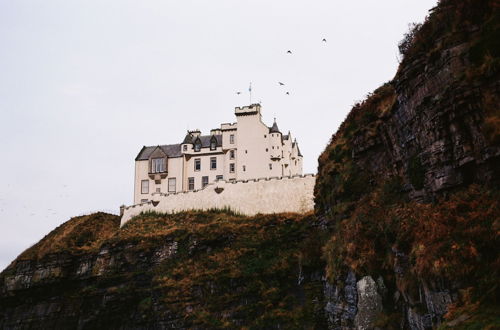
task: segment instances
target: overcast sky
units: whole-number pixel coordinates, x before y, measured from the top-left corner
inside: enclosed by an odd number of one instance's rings
[[[270,126],[275,116],[283,133],[290,130],[297,139],[304,157],[304,172],[316,172],[317,158],[354,103],[394,76],[398,63],[397,44],[411,22],[421,22],[437,0],[334,0],[314,1],[268,0],[239,1],[235,0],[81,1],[59,0],[27,1],[0,0],[0,139],[2,146],[0,165],[0,269],[4,268],[20,253],[70,217],[100,210],[117,213],[119,205],[132,203],[134,158],[142,146],[181,142],[187,129],[199,128],[205,133],[225,122],[235,122],[234,107],[249,104],[248,86],[252,81],[254,102],[261,102],[264,121]]]

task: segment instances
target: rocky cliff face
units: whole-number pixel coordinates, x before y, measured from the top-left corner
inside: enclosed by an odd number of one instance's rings
[[[500,80],[499,7],[496,1],[441,1],[421,27],[413,32],[404,53],[404,58],[394,79],[378,89],[363,102],[355,106],[319,159],[319,173],[315,190],[316,212],[324,221],[332,224],[332,236],[324,250],[327,257],[327,274],[330,278],[330,285],[348,288],[349,294],[330,296],[331,327],[388,328],[430,329],[442,325],[467,327],[474,323],[470,318],[480,299],[496,306],[497,286],[484,272],[492,271],[497,277],[498,255],[491,251],[499,241],[497,231],[499,223],[498,194],[500,159]]]
[[[371,329],[498,328],[500,261],[498,253],[500,220],[499,164],[500,150],[500,65],[499,4],[492,0],[442,0],[422,26],[411,34],[403,48],[404,56],[396,77],[369,95],[365,101],[354,107],[320,158],[315,193],[316,215],[289,214],[243,217],[226,212],[182,213],[173,215],[147,214],[138,217],[119,230],[117,217],[101,213],[71,219],[19,256],[0,276],[0,327],[8,329],[29,328],[241,328],[264,329],[302,328],[333,329]]]
[[[191,213],[171,215],[148,214],[135,219],[119,230],[117,216],[97,214],[71,220],[18,258],[0,276],[0,328],[10,329],[29,328],[79,328],[84,329],[107,328],[159,329],[170,328],[240,328],[246,326],[261,328],[327,327],[323,311],[324,301],[322,292],[325,281],[323,275],[324,264],[320,257],[320,245],[317,239],[323,235],[313,216],[284,215],[262,216],[251,218],[216,212]],[[69,229],[79,227],[75,223],[95,224],[95,240],[89,242],[89,247],[83,248],[71,242],[80,241],[80,231]],[[67,245],[52,248],[48,244],[55,236]],[[105,237],[109,225],[114,225],[115,234],[102,239],[96,237]],[[107,224],[103,228],[97,226],[99,222]]]

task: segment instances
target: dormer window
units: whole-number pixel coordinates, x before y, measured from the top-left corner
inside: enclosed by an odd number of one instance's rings
[[[210,150],[216,150],[217,146],[217,139],[214,137],[212,137],[210,141]]]
[[[166,172],[166,165],[165,158],[153,158],[151,161],[151,173],[159,173]]]
[[[197,139],[195,142],[194,147],[194,151],[197,152],[201,151],[201,145],[202,147],[200,139]]]
[[[183,145],[183,151],[187,151],[187,145]]]

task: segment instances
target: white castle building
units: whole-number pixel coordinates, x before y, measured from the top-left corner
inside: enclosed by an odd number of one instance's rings
[[[236,123],[222,123],[219,128],[211,130],[209,135],[202,135],[199,130],[189,131],[181,143],[166,145],[143,147],[135,159],[135,171],[134,204],[146,203],[156,199],[158,195],[194,191],[204,189],[207,185],[221,181],[228,182],[236,182],[254,179],[292,177],[302,175],[303,160],[297,143],[290,133],[284,135],[280,130],[275,120],[271,128],[263,123],[260,104],[253,104],[249,106],[235,108]]]

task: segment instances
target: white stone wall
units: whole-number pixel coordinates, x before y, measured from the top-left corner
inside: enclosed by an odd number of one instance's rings
[[[152,201],[145,203],[130,206],[125,208],[121,221],[121,226],[135,216],[147,211],[154,211],[164,213],[173,213],[188,210],[205,210],[213,208],[229,208],[244,215],[254,215],[258,213],[266,214],[286,212],[292,212],[303,213],[314,209],[313,193],[315,182],[315,177],[312,173],[302,176],[298,176],[230,182],[220,181],[210,184],[201,190],[171,194],[153,194]]]

